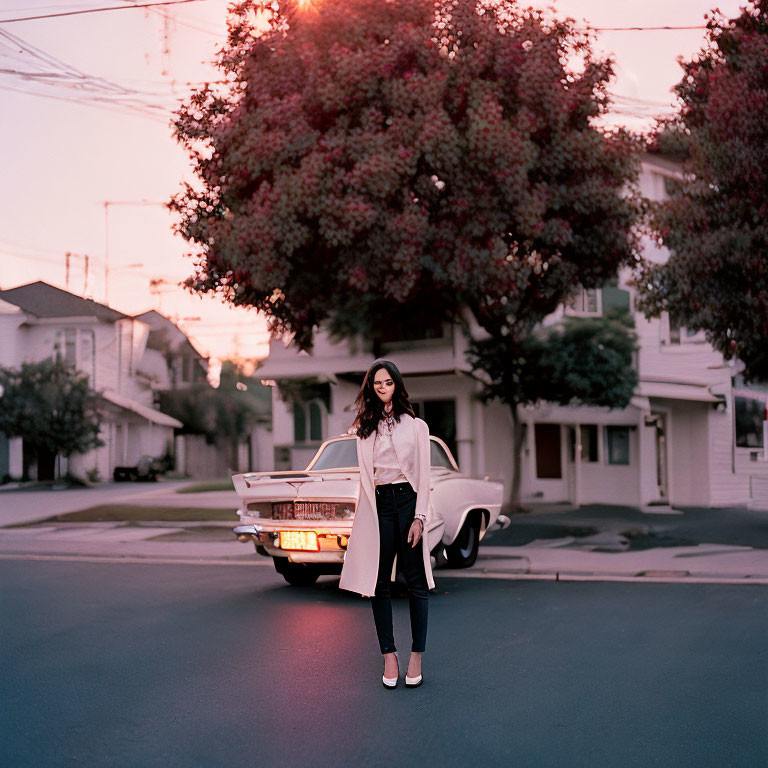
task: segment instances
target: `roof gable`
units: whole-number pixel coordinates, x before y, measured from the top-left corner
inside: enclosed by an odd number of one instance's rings
[[[135,316],[136,319],[149,325],[151,330],[149,335],[148,346],[153,349],[164,350],[169,344],[177,352],[184,346],[197,357],[203,360],[207,359],[199,352],[184,331],[168,318],[155,310],[151,310]]]
[[[38,281],[0,292],[0,300],[15,305],[27,313],[41,318],[78,317],[92,316],[104,322],[113,322],[130,317],[105,305],[76,295],[42,281]]]

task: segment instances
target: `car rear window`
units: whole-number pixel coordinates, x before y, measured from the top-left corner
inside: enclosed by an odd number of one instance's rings
[[[324,447],[312,469],[318,470],[354,467],[358,466],[356,446],[355,438],[336,441],[329,443]]]

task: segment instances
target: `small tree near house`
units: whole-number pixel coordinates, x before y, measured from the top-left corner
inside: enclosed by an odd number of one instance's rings
[[[566,406],[583,405],[623,408],[629,404],[638,380],[633,360],[637,345],[628,314],[615,313],[603,318],[570,318],[560,324],[540,329],[522,339],[513,353],[504,341],[492,338],[470,341],[467,355],[476,375],[485,384],[478,396],[483,402],[496,399],[509,406],[512,414],[513,472],[508,502],[512,508],[520,507],[521,455],[524,427],[517,414],[518,407],[544,401]]]
[[[2,389],[0,400],[0,429],[7,437],[21,437],[26,445],[37,457],[39,479],[54,479],[57,455],[68,457],[76,453],[83,453],[104,443],[99,439],[100,421],[96,408],[94,395],[90,390],[87,376],[78,373],[62,362],[49,359],[38,363],[23,363],[19,369],[0,368],[0,385]]]

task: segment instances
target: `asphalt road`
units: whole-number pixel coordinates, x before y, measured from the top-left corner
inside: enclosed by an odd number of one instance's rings
[[[551,539],[572,536],[576,539],[574,546],[579,546],[579,541],[596,534],[612,533],[624,535],[629,551],[667,547],[690,546],[705,543],[768,549],[768,513],[743,507],[725,508],[680,508],[675,510],[675,514],[643,512],[636,508],[613,505],[586,505],[580,508],[562,512],[552,511],[512,516],[511,524],[507,529],[493,534],[492,544],[506,546],[521,546],[538,539]]]
[[[341,765],[392,766],[592,766],[761,767],[768,752],[768,618],[765,586],[513,581],[438,577],[430,608],[430,631],[424,662],[425,683],[419,689],[386,691],[380,683],[381,665],[368,601],[336,589],[337,580],[325,576],[314,588],[289,588],[271,569],[216,566],[1,561],[0,566],[1,715],[0,764],[10,766],[318,766]],[[407,600],[396,601],[396,635],[403,658],[408,652]]]

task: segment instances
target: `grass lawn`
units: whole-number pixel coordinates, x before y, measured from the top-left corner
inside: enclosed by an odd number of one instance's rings
[[[235,489],[230,478],[226,480],[203,482],[190,485],[176,490],[176,493],[182,494],[197,493],[215,491],[231,491]]]
[[[220,509],[200,508],[181,508],[175,507],[108,504],[94,506],[81,510],[49,517],[43,520],[9,526],[16,527],[54,522],[121,522],[144,521],[202,521],[217,520],[232,521],[235,525],[238,520],[236,512],[233,508]]]

